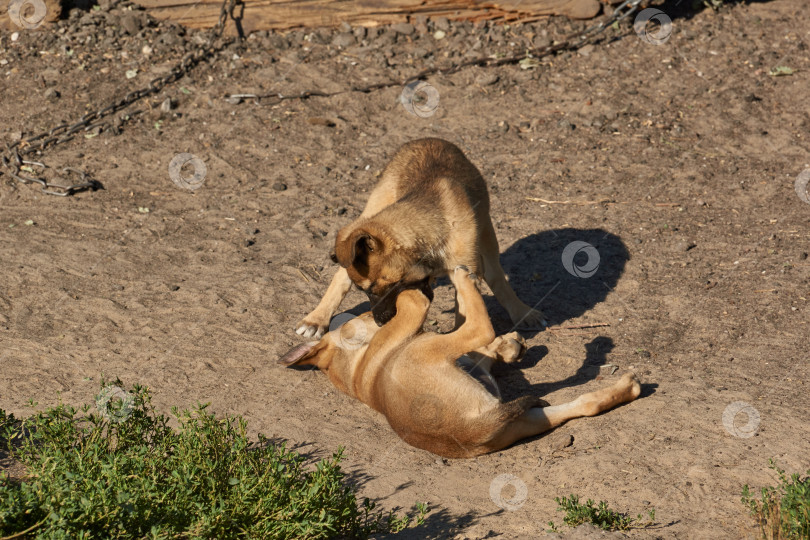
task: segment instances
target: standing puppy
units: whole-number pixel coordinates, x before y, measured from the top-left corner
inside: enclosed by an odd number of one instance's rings
[[[534,328],[545,325],[544,314],[520,301],[507,281],[499,260],[499,248],[489,213],[490,209],[487,187],[480,173],[455,144],[440,139],[429,138],[412,141],[402,146],[382,173],[381,180],[372,192],[365,209],[357,220],[338,232],[333,260],[341,266],[318,306],[298,324],[296,332],[306,337],[321,337],[353,282],[369,296],[375,321],[382,325],[394,315],[396,296],[402,287],[446,275],[457,266],[464,266],[483,277],[499,302],[507,310],[514,324]],[[456,302],[456,327],[464,322]]]

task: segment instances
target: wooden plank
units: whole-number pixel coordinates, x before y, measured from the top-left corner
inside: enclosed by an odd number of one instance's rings
[[[374,26],[404,22],[415,16],[444,17],[454,20],[470,20],[499,19],[517,20],[552,15],[561,15],[577,19],[587,19],[597,16],[601,8],[600,0],[357,0],[244,0],[237,8],[236,15],[245,33],[261,30],[285,30],[295,28],[332,27],[345,21],[355,26]],[[210,28],[217,23],[222,0],[134,0],[156,18],[170,20],[191,28]],[[229,21],[228,33],[232,35],[236,31],[233,22]]]

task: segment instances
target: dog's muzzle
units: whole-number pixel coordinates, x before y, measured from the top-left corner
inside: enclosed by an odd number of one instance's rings
[[[396,299],[401,292],[408,289],[419,289],[432,303],[434,296],[429,277],[417,283],[398,283],[391,287],[388,291],[381,295],[377,295],[370,292],[366,291],[372,310],[373,317],[375,322],[378,326],[382,326],[391,320],[396,314]]]

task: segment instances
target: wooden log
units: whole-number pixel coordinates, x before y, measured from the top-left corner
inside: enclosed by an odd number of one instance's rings
[[[601,5],[598,0],[378,0],[241,0],[234,13],[245,34],[259,30],[286,30],[296,28],[331,27],[345,21],[354,26],[375,26],[403,22],[418,16],[435,17],[446,17],[453,20],[479,20],[502,19],[508,20],[535,19],[540,16],[561,15],[576,19],[586,19],[594,17],[600,12]],[[221,0],[134,0],[156,18],[170,20],[191,28],[210,28],[216,24],[220,12]],[[233,21],[229,21],[227,33],[232,34],[236,31]]]

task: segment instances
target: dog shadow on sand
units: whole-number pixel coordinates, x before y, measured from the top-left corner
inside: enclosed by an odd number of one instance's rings
[[[541,309],[545,314],[550,326],[564,326],[567,321],[581,316],[605,300],[618,283],[629,259],[629,253],[623,241],[617,236],[600,229],[579,229],[567,228],[539,232],[520,239],[502,253],[501,263],[517,294],[528,305]],[[597,336],[587,344],[581,354],[582,365],[566,379],[532,385],[524,376],[520,369],[534,367],[549,353],[545,345],[532,346],[520,362],[511,366],[493,366],[493,374],[498,382],[505,402],[523,395],[543,396],[563,388],[579,386],[597,378],[600,374],[609,375],[611,371],[603,369],[614,346],[613,340],[606,336]],[[485,300],[497,334],[512,332],[514,328],[505,311],[492,296],[486,296]],[[644,384],[641,397],[652,394],[657,385]],[[518,331],[527,339],[538,334],[538,330]]]

